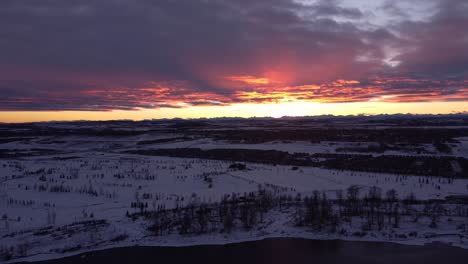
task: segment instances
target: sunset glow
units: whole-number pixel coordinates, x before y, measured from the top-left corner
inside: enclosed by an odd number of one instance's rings
[[[143,2],[119,4],[109,0],[103,0],[101,4],[90,1],[57,5],[54,0],[38,6],[28,2],[21,5],[10,1],[1,1],[0,34],[6,38],[0,45],[0,122],[93,119],[130,119],[182,117],[186,118],[224,116],[276,116],[330,114],[445,113],[468,112],[468,8],[465,1],[432,0],[425,4],[378,0],[369,8],[365,1],[317,1],[265,0],[221,2],[213,1],[177,1],[177,5],[166,1],[151,4]],[[188,16],[183,10],[194,10]],[[159,13],[170,14],[166,19]],[[130,15],[123,20],[123,13]]]
[[[259,78],[252,76],[230,76],[226,78],[227,80],[244,82],[244,83],[248,84],[257,85],[265,85],[270,83],[270,80],[267,78]]]
[[[246,104],[244,103],[225,106],[204,106],[173,108],[148,109],[101,111],[27,111],[1,112],[2,122],[25,122],[48,121],[77,120],[120,120],[125,119],[138,120],[168,118],[197,118],[230,117],[268,117],[329,115],[358,115],[397,114],[401,113],[422,114],[433,113],[446,114],[461,113],[466,111],[466,102],[441,102],[399,103],[379,102],[371,101],[373,102],[337,103],[289,102],[254,104]]]

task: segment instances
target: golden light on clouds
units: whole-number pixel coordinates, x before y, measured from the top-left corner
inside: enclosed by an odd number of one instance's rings
[[[251,76],[227,76],[226,79],[232,81],[242,82],[247,84],[256,85],[264,85],[269,84],[271,83],[270,79],[266,78]]]

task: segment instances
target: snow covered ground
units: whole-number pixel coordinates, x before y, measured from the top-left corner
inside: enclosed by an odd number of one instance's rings
[[[322,141],[318,143],[302,141],[274,141],[256,144],[238,143],[232,143],[225,141],[218,141],[211,139],[193,139],[195,140],[183,141],[173,143],[151,144],[140,148],[148,149],[155,148],[199,148],[204,150],[221,148],[244,149],[269,150],[275,150],[293,153],[306,153],[310,154],[319,153],[348,153],[361,154],[363,153],[346,149],[349,148],[366,148],[371,145],[376,145],[376,142],[344,142]],[[370,153],[374,155],[380,155],[384,154],[389,155],[412,155],[417,154],[417,149],[408,149],[405,151],[388,150],[382,153]],[[418,155],[435,155],[439,154],[432,144],[421,144],[419,147],[425,152]],[[460,143],[458,148],[460,153],[464,151],[467,146]]]
[[[383,241],[391,241],[401,243],[422,244],[434,241],[443,241],[468,249],[468,234],[461,234],[459,226],[466,220],[455,217],[442,219],[438,229],[429,228],[428,219],[415,223],[406,221],[398,228],[368,233],[364,236],[352,235],[361,230],[360,219],[354,219],[352,223],[345,225],[346,233],[317,232],[307,228],[294,226],[292,209],[276,209],[268,213],[258,227],[248,231],[237,229],[230,233],[215,233],[199,235],[173,235],[155,237],[147,230],[149,223],[141,219],[133,220],[126,215],[140,211],[133,205],[136,201],[146,203],[148,211],[163,206],[167,209],[185,206],[194,201],[206,203],[219,202],[224,195],[254,192],[261,186],[274,189],[286,195],[310,196],[315,191],[325,192],[329,198],[334,199],[337,191],[357,185],[364,194],[372,187],[379,187],[383,193],[395,189],[401,199],[413,194],[420,200],[443,199],[449,195],[468,195],[468,179],[456,179],[451,181],[446,178],[332,170],[314,167],[277,166],[261,164],[246,163],[247,170],[233,170],[228,167],[234,162],[226,161],[146,156],[121,153],[128,149],[186,148],[214,149],[219,148],[278,150],[294,153],[337,153],[337,148],[362,147],[373,142],[327,142],[313,143],[301,141],[277,141],[260,144],[234,144],[209,138],[200,138],[142,145],[137,142],[181,137],[181,134],[146,134],[113,138],[86,136],[42,136],[20,141],[1,143],[0,149],[28,151],[35,149],[51,149],[62,153],[0,159],[0,251],[14,250],[14,260],[34,260],[54,258],[91,250],[134,245],[168,245],[175,246],[228,243],[272,237],[300,237],[318,239],[337,239]],[[468,157],[468,138],[459,138],[452,155]],[[426,151],[420,155],[433,155],[438,153],[431,144],[421,145]],[[416,152],[389,151],[384,154],[405,155],[415,155]],[[418,235],[407,236],[416,230]]]
[[[257,190],[258,185],[277,187],[286,193],[309,195],[315,190],[327,192],[332,199],[337,190],[342,190],[352,185],[360,186],[364,191],[373,186],[379,186],[384,192],[394,188],[402,198],[413,192],[419,199],[442,199],[448,195],[467,194],[468,180],[458,179],[451,183],[446,180],[432,177],[407,176],[341,171],[304,167],[294,170],[289,166],[275,166],[259,164],[247,164],[247,171],[236,171],[229,169],[230,162],[206,160],[114,154],[94,152],[79,152],[80,158],[60,159],[65,156],[34,157],[0,161],[0,206],[3,218],[0,223],[1,244],[6,247],[28,244],[28,255],[34,255],[31,259],[37,259],[60,256],[70,251],[86,250],[86,246],[75,248],[79,245],[88,245],[88,249],[137,244],[142,245],[186,245],[212,243],[222,243],[277,236],[284,236],[328,239],[335,238],[395,241],[421,243],[433,240],[425,237],[406,239],[394,237],[385,237],[380,234],[370,235],[364,238],[310,232],[284,223],[291,220],[291,212],[274,212],[261,230],[235,232],[229,235],[221,234],[194,236],[171,235],[167,237],[150,237],[143,222],[132,222],[125,214],[139,211],[130,204],[138,198],[149,204],[150,208],[164,204],[166,208],[183,206],[194,199],[207,203],[219,201],[224,194],[251,192]],[[53,237],[33,235],[45,227],[57,228],[77,222],[104,219],[108,222],[93,229],[80,231],[69,240],[65,235]],[[458,236],[448,236],[443,239],[464,247],[468,247]],[[211,187],[203,178],[207,174],[213,179]],[[120,235],[129,236],[123,241],[111,241]],[[438,230],[443,233],[455,233],[453,224],[449,230]],[[414,230],[409,226],[402,229]],[[354,229],[359,230],[357,223]]]

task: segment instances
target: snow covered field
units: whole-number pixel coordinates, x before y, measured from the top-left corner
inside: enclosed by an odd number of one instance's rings
[[[86,251],[112,247],[138,245],[170,245],[175,246],[228,243],[272,237],[300,237],[318,239],[335,239],[385,241],[414,244],[422,244],[434,241],[442,241],[468,249],[467,219],[456,215],[440,217],[438,228],[430,227],[430,219],[423,217],[416,222],[404,215],[399,227],[361,233],[364,219],[357,217],[342,223],[340,232],[332,232],[294,225],[295,208],[274,208],[266,213],[256,227],[248,230],[238,227],[231,232],[220,232],[183,235],[176,233],[155,237],[148,229],[151,223],[140,217],[128,217],[142,212],[184,207],[193,204],[218,204],[224,197],[256,192],[261,188],[272,191],[278,196],[309,197],[318,191],[332,200],[337,199],[337,194],[353,186],[358,188],[362,197],[375,186],[384,194],[394,189],[401,200],[412,195],[420,201],[438,200],[442,201],[449,196],[462,196],[468,194],[468,179],[393,174],[329,169],[314,167],[245,163],[246,169],[229,168],[235,162],[229,161],[124,154],[125,150],[138,149],[178,148],[278,150],[293,153],[337,153],[339,148],[365,147],[374,142],[338,142],[274,141],[258,144],[235,143],[211,138],[182,138],[184,134],[170,133],[136,135],[112,137],[82,135],[64,136],[41,136],[15,141],[0,143],[0,148],[9,156],[0,160],[0,255],[9,255],[10,261],[54,258]],[[458,143],[453,143],[451,156],[467,157],[467,137],[457,138]],[[424,151],[420,155],[440,155],[432,144],[419,144]],[[385,155],[419,155],[414,151],[385,151]],[[454,211],[456,205],[447,204]],[[460,205],[463,210],[468,210],[464,205]]]
[[[241,231],[230,234],[216,234],[196,236],[171,235],[167,237],[150,237],[142,221],[133,222],[126,217],[127,213],[138,212],[139,208],[131,208],[131,202],[142,199],[151,209],[162,205],[166,208],[182,207],[194,200],[207,203],[219,201],[223,195],[256,191],[259,185],[275,187],[285,193],[293,195],[300,193],[304,196],[310,195],[316,190],[326,192],[332,199],[337,190],[343,190],[352,185],[360,186],[364,194],[369,187],[378,186],[385,192],[394,188],[402,198],[412,193],[419,199],[442,199],[446,196],[467,194],[468,180],[458,179],[451,183],[444,179],[415,176],[400,176],[383,174],[341,171],[305,167],[294,170],[289,166],[277,166],[258,164],[247,164],[248,170],[229,170],[231,162],[207,160],[160,157],[143,157],[135,155],[109,154],[93,152],[80,152],[80,158],[58,159],[62,156],[36,157],[0,161],[1,181],[0,190],[2,218],[0,233],[3,237],[1,243],[3,247],[28,245],[27,255],[37,255],[36,259],[59,256],[79,245],[98,245],[98,247],[109,247],[115,245],[184,245],[204,243],[221,243],[276,236],[294,236],[310,238],[338,238],[342,236],[310,232],[287,224],[290,219],[291,212],[276,212],[268,217],[262,230]],[[56,228],[78,222],[105,219],[107,224],[89,230],[85,228],[69,239],[64,235],[52,238],[35,235],[41,228],[48,227]],[[422,243],[432,239],[418,237],[414,239],[389,239],[394,241]],[[468,248],[457,235],[442,238]],[[389,240],[379,234],[362,239]],[[439,232],[454,234],[453,226]],[[126,236],[125,240],[112,242],[119,235]],[[205,179],[205,175],[213,179],[209,184]],[[412,230],[409,226],[402,230]]]

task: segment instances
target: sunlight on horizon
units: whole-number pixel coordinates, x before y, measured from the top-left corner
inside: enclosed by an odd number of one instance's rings
[[[0,111],[0,122],[9,122],[13,123],[24,122],[53,121],[90,120],[121,120],[125,119],[132,120],[157,119],[170,118],[183,118],[187,119],[194,118],[239,117],[247,118],[250,117],[272,117],[276,118],[284,116],[306,116],[329,115],[353,115],[404,114],[408,113],[415,114],[444,114],[463,113],[468,111],[468,101],[448,102],[416,102],[406,103],[402,102],[398,103],[373,101],[365,102],[343,103],[329,103],[307,102],[295,101],[297,102],[286,102],[255,104],[248,104],[246,103],[223,106],[194,106],[179,108],[171,108],[141,109],[132,111],[126,110],[102,111]]]

